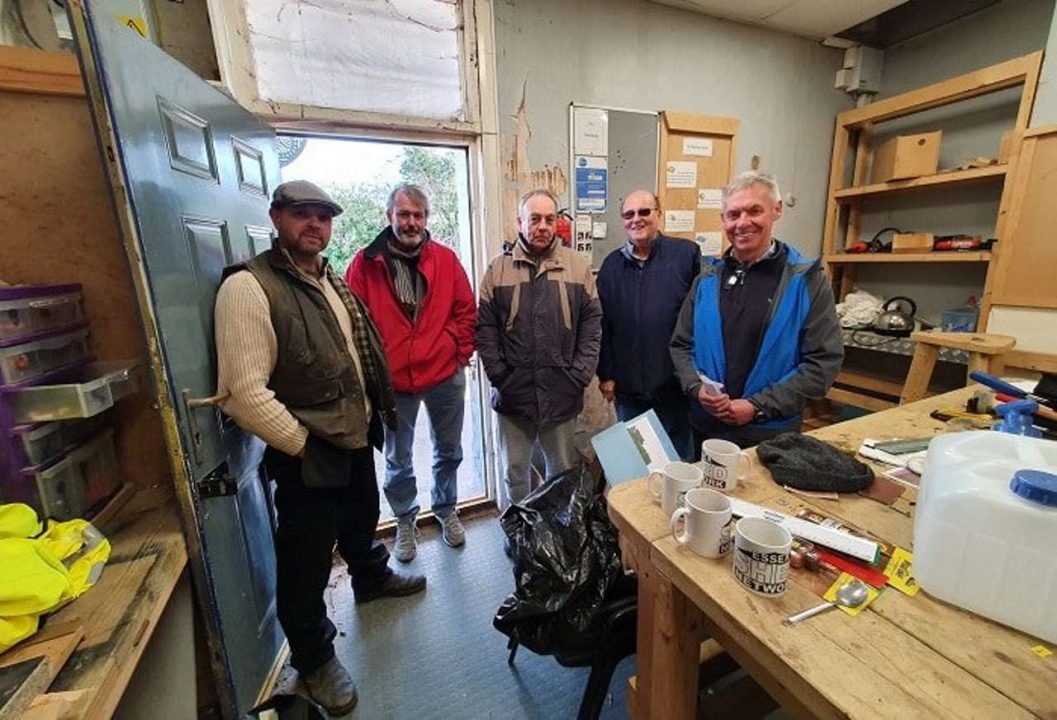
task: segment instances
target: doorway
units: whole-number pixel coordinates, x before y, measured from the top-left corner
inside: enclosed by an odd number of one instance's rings
[[[387,223],[385,215],[386,201],[392,187],[405,181],[421,186],[430,198],[431,213],[427,224],[432,239],[451,248],[457,254],[476,292],[475,254],[470,209],[469,151],[465,146],[430,145],[329,136],[279,134],[277,143],[283,181],[304,179],[323,187],[346,211],[334,220],[332,239],[325,253],[335,271],[343,276],[356,253],[371,243]],[[462,437],[463,458],[457,478],[459,505],[488,498],[481,390],[475,357],[468,369]],[[413,451],[418,503],[424,513],[430,509],[432,450],[428,417],[424,405],[418,414]],[[381,522],[394,519],[382,489],[385,477],[385,458],[375,451],[375,467],[381,501]]]

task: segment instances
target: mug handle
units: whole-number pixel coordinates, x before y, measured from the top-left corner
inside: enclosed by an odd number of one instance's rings
[[[750,455],[744,451],[739,452],[738,462],[739,466],[742,460],[746,460],[746,469],[744,473],[739,472],[737,476],[739,481],[744,481],[752,470],[753,463]]]
[[[662,496],[662,491],[663,473],[655,470],[648,475],[646,484],[649,491],[654,497],[656,500],[660,501]],[[658,480],[655,490],[654,478]]]
[[[688,511],[685,506],[677,508],[670,518],[670,527],[671,533],[674,539],[681,544],[686,545],[689,541],[689,534],[687,531],[685,520]],[[681,519],[683,522],[683,532],[680,534],[676,529]]]

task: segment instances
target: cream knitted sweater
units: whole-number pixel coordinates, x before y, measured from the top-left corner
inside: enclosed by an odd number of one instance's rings
[[[259,437],[270,446],[290,455],[299,455],[307,442],[308,431],[287,409],[267,386],[277,360],[277,340],[271,321],[268,299],[259,283],[249,271],[240,271],[225,280],[218,291],[215,307],[215,333],[218,361],[218,394],[227,396],[220,407],[245,430]],[[315,279],[338,320],[361,385],[364,381],[359,356],[354,344],[351,320],[337,292],[326,280]],[[366,418],[371,416],[370,402],[365,392]]]

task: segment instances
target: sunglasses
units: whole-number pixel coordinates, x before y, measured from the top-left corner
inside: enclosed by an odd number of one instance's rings
[[[642,218],[649,217],[655,210],[655,208],[641,208],[637,210],[627,210],[622,212],[621,217],[625,220],[631,220],[637,215]]]

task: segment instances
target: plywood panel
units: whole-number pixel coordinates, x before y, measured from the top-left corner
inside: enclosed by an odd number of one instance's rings
[[[87,106],[84,98],[41,95],[0,91],[0,117],[4,118],[6,141],[0,144],[0,236],[0,280],[9,283],[50,283],[79,282],[84,286],[85,310],[91,323],[91,347],[100,360],[139,359],[144,369],[147,365],[136,303]],[[172,488],[160,422],[145,391],[118,404],[112,412],[118,427],[117,446],[124,479],[142,486],[157,484]]]
[[[1038,308],[1057,308],[1057,286],[1053,281],[1054,270],[1057,266],[1057,239],[1053,235],[1052,199],[1057,191],[1057,128],[1049,128],[1047,132],[1028,136],[1024,140],[1014,179],[1012,206],[1009,211],[1008,230],[997,247],[997,264],[994,270],[994,286],[991,304]]]
[[[658,192],[662,213],[674,210],[694,212],[694,225],[691,231],[676,230],[662,219],[662,230],[665,234],[696,241],[701,233],[722,231],[719,208],[713,207],[699,207],[699,192],[705,190],[720,191],[732,177],[735,155],[735,143],[739,120],[730,118],[694,115],[667,111],[662,113],[660,161],[658,171]],[[696,183],[694,187],[672,187],[668,170],[670,162],[693,163],[696,167]],[[706,146],[708,154],[700,154]]]

